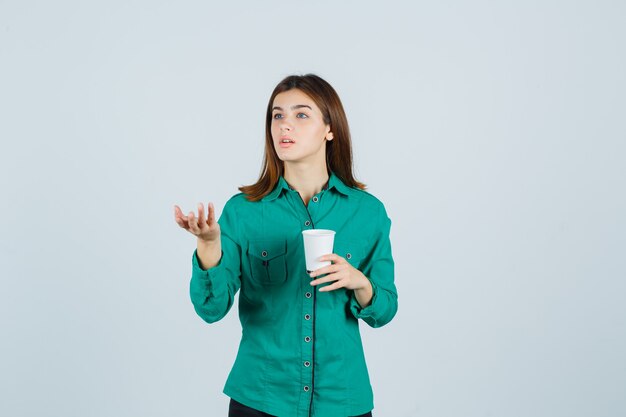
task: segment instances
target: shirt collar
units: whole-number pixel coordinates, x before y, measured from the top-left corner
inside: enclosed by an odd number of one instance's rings
[[[329,180],[323,190],[331,189],[333,188],[344,195],[348,196],[350,192],[350,187],[343,183],[343,182],[332,170],[329,176]],[[275,199],[280,196],[283,190],[293,190],[289,185],[282,175],[281,175],[274,189],[267,195],[261,201],[270,201]]]

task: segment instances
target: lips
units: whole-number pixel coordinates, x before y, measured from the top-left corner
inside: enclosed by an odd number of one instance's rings
[[[279,146],[282,148],[287,148],[295,144],[295,141],[291,138],[287,136],[282,136],[279,141]],[[285,140],[289,140],[293,142],[283,142]]]

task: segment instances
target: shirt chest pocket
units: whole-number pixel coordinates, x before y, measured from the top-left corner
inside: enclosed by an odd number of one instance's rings
[[[364,255],[364,246],[362,242],[355,240],[339,239],[335,239],[333,247],[333,252],[338,255],[344,258],[348,262],[355,268],[358,269],[363,259]]]
[[[276,285],[285,282],[287,278],[286,253],[287,253],[286,240],[282,239],[267,239],[263,240],[250,241],[248,245],[248,257],[250,264],[252,279],[258,283],[268,285]]]

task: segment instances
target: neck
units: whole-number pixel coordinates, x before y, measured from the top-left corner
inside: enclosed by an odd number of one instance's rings
[[[322,165],[318,164],[314,165],[308,165],[299,164],[294,166],[286,163],[285,168],[284,177],[288,184],[300,194],[306,202],[314,195],[320,192],[329,179],[329,174],[326,165]]]

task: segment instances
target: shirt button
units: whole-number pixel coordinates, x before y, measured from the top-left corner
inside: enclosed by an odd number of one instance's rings
[[[309,314],[305,314],[304,318],[306,319],[304,320],[309,320],[310,319],[310,315]]]
[[[308,226],[312,223],[308,220],[306,221],[305,222],[305,226]]]
[[[261,255],[263,256],[261,257],[266,257],[267,255],[267,251],[263,250],[265,251],[262,251]]]
[[[347,253],[346,255],[346,259],[351,259],[351,253]]]
[[[310,298],[312,294],[310,292],[306,292],[305,295],[306,298]]]
[[[311,338],[308,336],[307,335],[304,339],[307,343],[311,341]]]
[[[309,390],[309,386],[304,386],[303,388],[305,392],[308,392]]]
[[[305,361],[304,364],[305,367],[309,367],[310,366],[310,362],[309,361]]]
[[[314,201],[312,202],[317,202],[318,201],[318,197],[316,196],[315,197],[314,196],[312,200]]]

